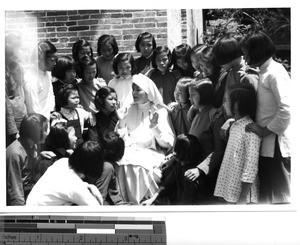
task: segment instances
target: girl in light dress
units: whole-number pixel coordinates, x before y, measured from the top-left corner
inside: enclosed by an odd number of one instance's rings
[[[255,89],[252,85],[246,84],[238,84],[229,87],[225,97],[224,107],[228,116],[233,116],[235,120],[230,129],[229,137],[219,172],[214,193],[214,196],[220,197],[223,202],[235,204],[258,203],[258,163],[261,138],[252,132],[246,132],[245,128],[248,124],[253,123],[256,111],[256,94]]]
[[[115,74],[113,70],[113,61],[116,54],[118,54],[118,46],[115,37],[111,35],[106,35],[106,34],[99,37],[97,45],[97,52],[98,56],[96,60],[98,69],[98,77],[100,77],[104,79],[107,84],[110,80],[114,78]]]

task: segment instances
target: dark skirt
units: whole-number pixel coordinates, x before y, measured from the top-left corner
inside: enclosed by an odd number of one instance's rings
[[[260,157],[259,162],[259,169],[258,173],[260,184],[259,203],[264,204],[281,204],[290,202],[290,157],[286,158],[282,157],[278,142],[278,138],[276,136],[275,145],[275,152],[273,158],[267,157]]]

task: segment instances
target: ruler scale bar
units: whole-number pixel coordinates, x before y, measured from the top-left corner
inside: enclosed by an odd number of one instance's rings
[[[35,216],[25,215],[15,216],[0,216],[0,245],[32,245],[36,244],[43,245],[74,245],[113,244],[123,244],[166,245],[166,230],[164,218],[130,217],[86,216],[75,216],[55,215],[51,216],[45,215]]]

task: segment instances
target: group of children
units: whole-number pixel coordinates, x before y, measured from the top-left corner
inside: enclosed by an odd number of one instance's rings
[[[290,127],[289,76],[282,65],[273,60],[275,47],[270,37],[260,31],[251,31],[241,39],[228,34],[217,40],[214,45],[198,44],[192,48],[186,44],[177,45],[172,51],[165,45],[157,46],[154,36],[146,31],[137,37],[135,48],[142,55],[135,59],[131,53],[120,53],[116,40],[112,35],[103,35],[98,39],[97,52],[98,57],[94,59],[91,45],[85,39],[76,41],[72,49],[73,57],[67,56],[56,57],[57,50],[51,42],[43,41],[38,44],[37,64],[32,66],[24,75],[22,67],[13,54],[8,42],[11,38],[6,40],[6,125],[7,147],[6,158],[7,176],[7,205],[48,205],[139,204],[143,205],[186,204],[286,203],[290,203],[290,157],[288,132]],[[118,133],[118,129],[128,116],[128,111],[134,103],[142,103],[142,92],[148,96],[144,103],[156,104],[156,98],[163,99],[158,104],[169,113],[162,123],[170,125],[173,139],[165,147],[157,134],[157,121],[162,119],[155,109],[146,118],[139,107],[131,119],[131,125],[140,125],[140,117],[150,120],[146,125],[156,134],[149,148],[154,149],[163,148],[164,158],[158,168],[161,174],[155,175],[158,188],[134,201],[123,196],[120,190],[126,188],[130,193],[130,186],[121,186],[118,173],[119,164],[131,143]],[[147,174],[154,175],[157,171],[146,166]],[[62,182],[65,175],[66,181],[75,181],[76,184]],[[129,133],[134,130],[133,126],[127,125]],[[150,99],[157,90],[160,95]],[[152,160],[141,157],[140,162]],[[40,134],[33,133],[35,126]],[[135,137],[143,137],[142,132]]]

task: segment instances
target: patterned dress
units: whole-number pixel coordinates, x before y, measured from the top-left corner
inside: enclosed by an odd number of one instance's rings
[[[251,188],[247,196],[247,203],[258,203],[258,166],[259,154],[261,139],[256,134],[245,132],[246,125],[253,122],[247,115],[233,123],[230,130],[230,134],[224,156],[219,173],[214,193],[215,196],[224,198],[227,202],[234,203],[238,202],[242,188],[242,182],[251,183]]]

